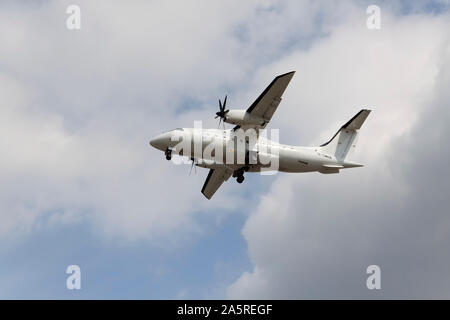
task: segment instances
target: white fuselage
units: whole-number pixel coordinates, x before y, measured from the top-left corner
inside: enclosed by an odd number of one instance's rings
[[[333,155],[322,153],[320,147],[305,147],[285,145],[267,139],[260,134],[257,138],[256,135],[245,136],[231,130],[184,128],[180,128],[160,134],[149,142],[152,146],[162,151],[168,151],[188,157],[194,160],[198,167],[213,168],[218,165],[224,165],[235,170],[244,167],[250,172],[256,172],[267,169],[285,172],[305,172],[318,171],[322,173],[337,173],[340,169],[361,166],[353,163],[341,161]]]

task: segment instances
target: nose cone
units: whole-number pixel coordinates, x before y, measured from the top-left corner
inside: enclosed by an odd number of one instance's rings
[[[165,151],[168,147],[169,141],[169,136],[168,138],[167,134],[161,134],[157,136],[150,140],[150,145],[157,149]]]

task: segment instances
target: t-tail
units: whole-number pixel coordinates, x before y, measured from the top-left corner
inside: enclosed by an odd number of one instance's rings
[[[356,163],[352,163],[350,159],[356,146],[358,135],[359,130],[371,111],[372,110],[363,109],[357,113],[357,114],[341,127],[331,139],[327,142],[323,144],[319,147],[321,153],[327,154],[335,157],[338,161],[343,163],[345,167],[352,167],[363,166]]]

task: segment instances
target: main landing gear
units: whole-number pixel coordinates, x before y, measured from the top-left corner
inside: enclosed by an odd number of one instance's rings
[[[172,150],[168,149],[165,151],[165,154],[166,158],[169,162],[171,160],[172,156]]]
[[[237,170],[233,173],[233,177],[235,177],[237,182],[240,184],[244,181],[244,172],[248,171],[250,169],[247,167],[245,167]]]

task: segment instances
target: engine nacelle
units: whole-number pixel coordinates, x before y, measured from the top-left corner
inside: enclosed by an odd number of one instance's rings
[[[229,110],[229,111],[226,115],[224,120],[225,122],[237,125],[262,125],[266,122],[265,121],[262,117],[254,116],[244,110]]]

